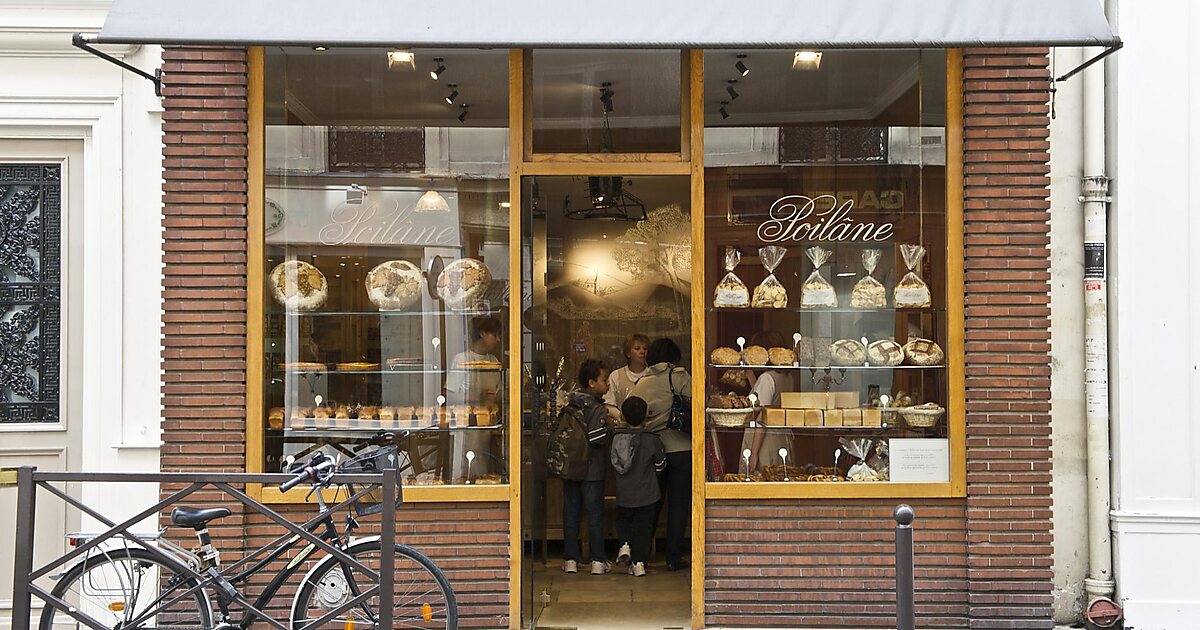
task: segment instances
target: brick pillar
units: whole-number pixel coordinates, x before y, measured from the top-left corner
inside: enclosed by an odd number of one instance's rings
[[[966,356],[968,488],[967,510],[970,628],[1052,629],[1049,305],[1049,199],[1048,64],[1046,48],[994,50],[969,50],[964,57],[964,108]]]
[[[164,90],[164,176],[163,385],[163,444],[160,461],[163,471],[244,471],[246,364],[246,177],[247,155],[246,54],[244,49],[209,48],[168,48],[163,51]],[[242,520],[238,504],[224,502],[236,512],[212,528],[215,537],[228,537],[222,549],[240,549]],[[194,505],[221,500],[221,493],[207,491],[186,500]]]

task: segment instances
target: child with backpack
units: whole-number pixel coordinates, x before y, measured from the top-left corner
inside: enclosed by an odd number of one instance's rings
[[[631,551],[629,573],[639,578],[646,575],[645,565],[648,559],[655,522],[657,504],[662,496],[657,477],[666,467],[666,454],[662,440],[657,434],[639,429],[646,420],[647,408],[646,401],[638,397],[628,397],[622,405],[622,413],[631,430],[619,433],[613,438],[610,457],[616,473],[616,483],[619,529],[628,533]]]
[[[588,359],[580,367],[577,379],[583,390],[572,393],[568,403],[559,414],[548,445],[547,462],[550,474],[563,479],[563,527],[564,539],[563,572],[576,573],[581,556],[579,538],[580,516],[586,516],[588,529],[591,575],[602,575],[612,570],[604,546],[605,538],[604,515],[604,486],[607,473],[607,449],[610,439],[607,411],[602,399],[607,390],[608,371],[598,360]]]

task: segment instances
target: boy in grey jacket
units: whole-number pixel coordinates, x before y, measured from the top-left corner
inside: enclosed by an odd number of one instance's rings
[[[612,439],[611,460],[616,473],[616,485],[619,527],[629,535],[631,551],[630,574],[639,577],[646,575],[645,564],[648,558],[653,532],[657,503],[662,496],[658,481],[658,475],[666,466],[666,454],[661,438],[655,433],[639,430],[646,418],[647,410],[646,401],[637,397],[628,397],[622,405],[622,413],[626,422],[634,430],[619,433]]]
[[[585,516],[588,527],[591,575],[602,575],[612,570],[604,547],[604,485],[607,474],[607,448],[610,437],[607,411],[602,401],[607,389],[608,372],[598,360],[588,359],[581,364],[578,375],[578,381],[582,390],[572,394],[568,404],[580,410],[580,415],[587,421],[586,434],[589,445],[586,477],[581,480],[563,480],[564,573],[576,573],[581,554],[579,539],[580,518]]]

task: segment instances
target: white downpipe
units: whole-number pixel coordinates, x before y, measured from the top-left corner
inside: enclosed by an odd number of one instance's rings
[[[1115,589],[1113,575],[1110,518],[1110,430],[1108,375],[1108,320],[1106,271],[1109,179],[1106,174],[1105,123],[1105,76],[1103,64],[1096,64],[1083,72],[1083,172],[1081,201],[1084,205],[1085,392],[1087,439],[1089,577],[1084,581],[1089,603],[1100,598],[1112,599]],[[1101,52],[1092,48],[1084,56],[1090,57]]]

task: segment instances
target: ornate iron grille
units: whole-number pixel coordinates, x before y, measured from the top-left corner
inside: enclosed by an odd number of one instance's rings
[[[887,127],[863,127],[843,126],[839,127],[781,127],[780,132],[780,159],[782,163],[884,163],[888,162],[887,143]]]
[[[391,172],[420,171],[425,168],[425,137],[423,128],[358,127],[330,127],[328,131],[328,170],[332,172]]]
[[[60,364],[61,166],[40,164],[0,164],[0,423],[57,422],[59,418]]]

